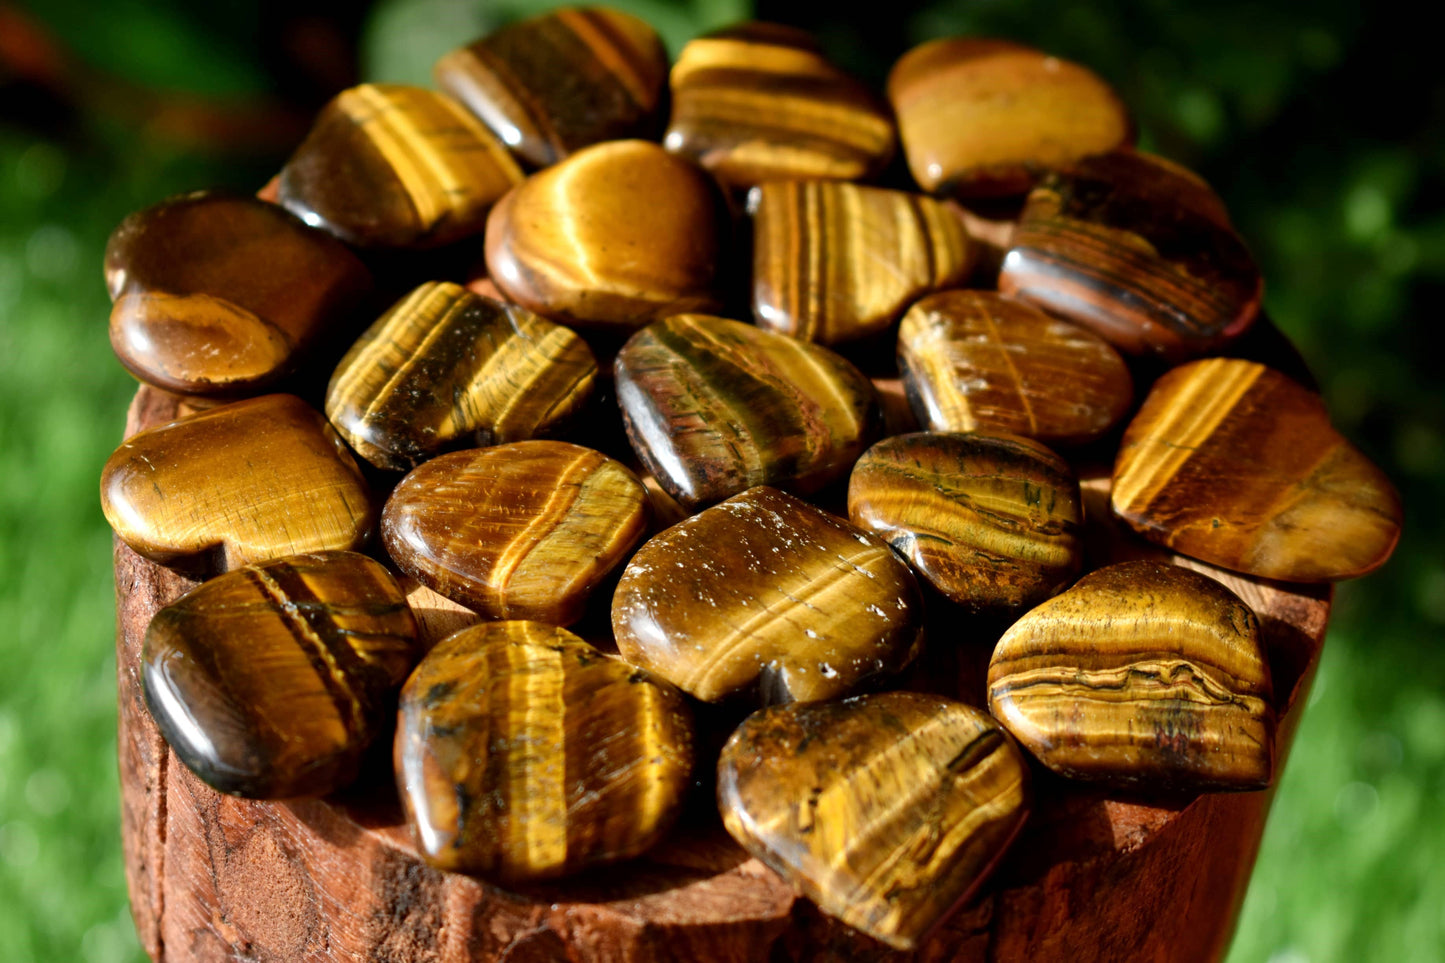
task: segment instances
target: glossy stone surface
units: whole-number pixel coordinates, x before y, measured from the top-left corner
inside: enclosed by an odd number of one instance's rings
[[[182,762],[204,781],[220,791],[253,798],[276,799],[329,793],[349,783],[357,774],[364,749],[389,725],[395,694],[421,655],[415,620],[397,583],[380,563],[350,551],[295,555],[239,569],[212,579],[161,610],[149,624],[142,653],[142,678],[146,703],[164,738]]]
[[[677,315],[652,325],[632,337],[618,353],[615,364],[616,390],[629,438],[640,460],[668,495],[692,510],[763,483],[808,493],[843,475],[877,434],[881,420],[872,384],[850,363],[826,349],[731,320],[699,315]]]
[[[1069,590],[1029,612],[1005,633],[994,651],[988,673],[988,707],[1016,739],[1049,768],[1065,776],[1142,789],[1212,790],[1264,788],[1271,779],[1275,722],[1268,665],[1260,646],[1258,621],[1249,607],[1221,584],[1200,573],[1150,560],[1113,565],[1088,574]]]
[[[909,50],[893,67],[888,80],[888,95],[897,117],[900,137],[912,176],[925,190],[974,197],[1026,192],[1042,171],[1067,165],[1088,155],[1112,150],[1132,142],[1132,126],[1124,103],[1102,79],[1085,67],[1015,43],[986,38],[951,38],[931,41]]]
[[[672,115],[664,139],[665,148],[696,160],[727,186],[744,187],[770,180],[803,179],[863,180],[882,171],[894,152],[895,132],[887,108],[864,86],[831,64],[805,34],[772,24],[745,24],[694,39],[684,46],[671,70]]]
[[[730,738],[719,761],[718,796],[725,826],[737,841],[799,889],[824,912],[900,950],[914,950],[932,928],[971,895],[992,870],[1024,823],[1030,808],[1028,769],[1022,753],[985,712],[944,698],[907,692],[890,692],[833,703],[770,708],[750,716]]]
[[[362,457],[381,468],[405,470],[446,449],[469,443],[480,446],[522,440],[553,432],[566,423],[589,399],[598,368],[590,349],[579,336],[520,307],[481,297],[451,282],[427,282],[411,292],[368,328],[339,364],[329,384],[325,410],[333,425]]]
[[[723,227],[716,188],[699,168],[647,142],[632,140],[596,145],[534,175],[503,199],[489,219],[486,235],[486,264],[493,282],[510,299],[546,317],[568,324],[629,332],[668,314],[713,309],[720,303],[714,285]]]
[[[505,882],[549,878],[639,855],[664,835],[679,809],[692,770],[692,719],[680,692],[647,672],[600,652],[566,630],[532,621],[482,623],[449,636],[428,654],[404,686],[399,712],[394,757],[399,791],[422,856],[437,868],[482,874]]]
[[[1088,158],[1063,171],[1049,173],[1029,195],[998,278],[999,291],[1029,300],[1053,314],[1089,326],[1121,350],[1178,360],[1215,350],[1244,332],[1258,315],[1262,290],[1261,273],[1243,242],[1205,199],[1212,195],[1193,174],[1145,155],[1124,151]]]
[[[564,442],[534,440],[446,454],[427,462],[407,475],[388,498],[383,515],[382,536],[390,556],[403,570],[427,586],[491,619],[532,619],[562,626],[576,621],[591,590],[620,563],[643,536],[648,522],[648,498],[642,483],[625,466],[593,450]]]
[[[805,340],[833,344],[872,335],[886,329],[910,303],[927,292],[966,283],[982,249],[970,239],[960,217],[936,200],[912,193],[824,181],[782,181],[755,187],[749,203],[753,213],[754,258],[752,307],[759,326]]]
[[[889,437],[871,447],[856,463],[849,482],[848,511],[851,522],[882,537],[911,564],[915,571],[951,600],[977,612],[1022,612],[1058,592],[1072,581],[1082,567],[1082,509],[1078,482],[1066,461],[1036,442],[1018,436],[980,432],[967,434],[917,433]]]
[[[1385,563],[1398,539],[1403,515],[1398,494],[1382,472],[1333,428],[1321,398],[1278,372],[1257,363],[1235,359],[1207,359],[1176,368],[1159,379],[1125,432],[1114,468],[1112,510],[1144,537],[1174,550],[1234,571],[1286,581],[1321,581],[1361,576]]]
[[[988,291],[954,290],[927,296],[914,304],[905,315],[899,329],[898,358],[909,400],[920,423],[933,431],[997,430],[1031,437],[1048,444],[1080,445],[1103,436],[1129,412],[1134,396],[1132,377],[1123,359],[1113,347],[1086,327],[1052,318],[1027,303]]]
[[[384,248],[427,248],[443,245],[481,232],[492,204],[523,177],[520,169],[499,140],[477,118],[450,97],[422,88],[396,84],[366,84],[344,90],[322,109],[309,134],[281,171],[278,187],[279,202],[304,220],[356,246]]]
[[[649,540],[631,559],[613,596],[612,623],[619,650],[626,659],[650,669],[705,702],[736,695],[765,703],[838,698],[868,678],[896,672],[914,658],[921,643],[922,607],[914,577],[881,539],[782,491],[760,485],[687,519]]]
[[[191,394],[240,394],[259,390],[289,373],[315,341],[346,321],[371,288],[370,273],[345,246],[323,232],[313,230],[281,208],[256,199],[219,192],[198,192],[174,197],[129,216],[113,231],[105,252],[105,277],[114,304],[110,319],[110,340],[117,357],[138,379],[169,390]]]
[[[652,135],[660,125],[659,110],[668,70],[667,54],[657,33],[645,22],[629,14],[605,7],[563,8],[511,24],[441,57],[432,71],[438,87],[461,102],[521,158],[538,167],[556,163],[578,149],[601,141]]]
[[[374,518],[369,489],[349,451],[321,415],[294,395],[272,394],[216,407],[131,437],[113,452],[101,474],[101,505],[107,520],[118,536],[139,554],[162,563],[201,561],[222,570],[299,553],[360,547],[369,534]]]

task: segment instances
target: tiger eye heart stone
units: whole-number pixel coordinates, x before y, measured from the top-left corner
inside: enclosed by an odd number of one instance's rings
[[[344,444],[320,414],[292,395],[275,394],[222,405],[133,436],[116,449],[104,467],[101,480],[102,509],[114,532],[135,551],[161,564],[208,556],[222,570],[298,553],[359,547],[367,538],[374,520],[369,488]]]
[[[595,451],[565,442],[535,440],[448,454],[428,461],[407,475],[389,497],[382,518],[382,536],[391,557],[404,571],[434,590],[491,619],[530,619],[562,625],[577,621],[590,591],[625,558],[647,529],[648,501],[645,488],[625,466]]]
[[[689,41],[683,48],[670,74],[673,113],[663,142],[666,149],[694,159],[727,185],[741,188],[769,180],[802,179],[856,180],[870,177],[882,171],[893,154],[895,134],[889,113],[867,88],[831,64],[813,44],[793,31],[767,24],[746,24]]]
[[[853,523],[882,537],[947,598],[977,612],[1017,612],[1032,607],[1068,585],[1082,567],[1081,500],[1078,483],[1065,460],[1037,443],[1019,436],[981,433],[964,434],[918,433],[890,437],[876,444],[859,459],[850,478],[847,510]]]
[[[635,16],[603,6],[560,9],[515,23],[443,56],[433,68],[437,86],[468,107],[516,154],[537,167],[550,165],[581,148],[601,141],[651,135],[655,129],[668,69],[667,53],[654,29]]]
[[[420,656],[416,623],[398,584],[379,563],[350,551],[296,555],[236,570],[212,579],[158,612],[148,626],[142,653],[142,679],[146,704],[171,749],[199,778],[224,793],[266,799],[325,794],[349,783],[356,776],[363,751],[389,722],[395,694]]]
[[[305,221],[359,247],[426,248],[444,245],[481,232],[492,204],[523,177],[520,169],[505,148],[477,118],[451,98],[423,88],[392,84],[365,84],[343,91],[323,108],[309,134],[279,174],[279,202]]]
[[[1047,174],[1029,196],[998,277],[999,291],[1029,300],[1051,313],[1092,328],[1118,348],[1134,354],[1155,353],[1176,361],[1217,349],[1245,331],[1258,315],[1262,290],[1261,273],[1241,239],[1201,197],[1212,195],[1192,173],[1141,154],[1122,151],[1088,158],[1064,170]]]
[[[789,181],[761,184],[752,194],[754,241],[753,312],[761,327],[826,345],[860,338],[885,330],[911,301],[930,291],[964,283],[978,259],[979,247],[971,241],[959,217],[936,200],[905,192],[823,181]]]
[[[630,332],[668,314],[714,309],[720,304],[714,286],[722,228],[717,191],[700,169],[650,143],[635,140],[593,145],[532,176],[502,200],[490,218],[486,234],[486,264],[493,282],[512,300],[544,316],[564,323]]]
[[[479,623],[440,642],[419,665],[402,692],[395,746],[395,767],[401,797],[422,855],[434,866],[513,882],[554,877],[638,855],[659,840],[676,817],[690,778],[693,758],[691,715],[680,692],[651,674],[603,654],[568,631],[533,621]]]
[[[1125,363],[1115,348],[1086,328],[1049,317],[1029,304],[988,291],[953,290],[919,299],[906,313],[899,329],[898,358],[907,394],[919,421],[933,431],[995,430],[1026,436],[1050,444],[1081,444],[1099,438],[1125,417],[1133,401],[1133,381]]]
[[[1068,164],[1088,155],[1112,150],[1132,142],[1131,122],[1123,102],[1105,82],[1086,68],[1021,45],[994,39],[955,38],[930,41],[911,50],[896,63],[888,79],[888,95],[896,114],[903,147],[913,177],[926,191],[968,196],[1016,194],[1027,190],[1042,171]]]
[[[838,698],[869,677],[896,672],[913,659],[921,643],[922,607],[914,577],[882,540],[780,490],[759,486],[687,519],[649,540],[631,559],[613,597],[612,624],[621,655],[655,672],[703,701],[716,701],[739,693],[767,703]]]
[[[842,476],[878,433],[881,418],[872,384],[850,363],[826,349],[732,320],[699,315],[676,315],[634,334],[618,353],[615,364],[616,390],[629,438],[639,458],[667,494],[691,510],[761,484],[781,485],[807,494]]]
[[[1382,472],[1332,427],[1322,399],[1282,374],[1257,363],[1234,359],[1206,359],[1173,369],[1160,378],[1124,434],[1113,473],[1112,510],[1142,536],[1174,550],[1235,571],[1285,581],[1333,580],[1363,575],[1385,563],[1398,539],[1403,514],[1397,492]]]
[[[747,718],[728,741],[719,760],[718,797],[726,829],[750,852],[796,886],[824,912],[900,950],[912,950],[955,907],[964,903],[991,871],[1024,824],[1030,805],[1028,770],[1023,754],[986,712],[944,698],[907,692],[890,692],[833,703],[768,708]]]
[[[362,457],[381,468],[408,469],[442,450],[468,440],[482,446],[526,439],[551,432],[575,414],[588,399],[598,370],[588,345],[570,330],[542,319],[523,308],[484,298],[450,282],[428,282],[414,290],[374,323],[342,359],[329,384],[325,409],[333,425]]]
[[[1275,723],[1270,678],[1254,613],[1226,587],[1199,572],[1150,561],[1120,563],[1092,572],[1067,591],[1030,611],[1007,631],[996,646],[988,671],[988,708],[1021,744],[1052,770],[1066,776],[1129,787],[1198,790],[1264,788],[1271,779]]]
[[[110,319],[110,339],[118,358],[137,378],[160,387],[187,394],[241,393],[261,388],[290,372],[308,347],[346,318],[370,290],[370,273],[345,246],[327,234],[310,228],[280,207],[256,199],[215,192],[199,192],[170,199],[127,217],[110,237],[105,256],[106,283],[115,302]]]

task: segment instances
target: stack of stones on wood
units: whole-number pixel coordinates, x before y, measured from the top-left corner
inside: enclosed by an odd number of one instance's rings
[[[1091,70],[1003,40],[938,39],[902,56],[882,98],[837,67],[810,36],[778,24],[748,23],[691,40],[672,63],[649,25],[606,7],[561,10],[507,27],[439,60],[435,89],[372,83],[341,92],[259,198],[203,190],[131,215],[113,234],[105,266],[116,355],[142,382],[186,396],[190,415],[126,440],[103,469],[102,505],[117,534],[141,555],[210,579],[153,618],[143,651],[146,704],[177,757],[217,790],[267,800],[331,793],[352,781],[395,715],[394,779],[420,854],[434,866],[513,885],[638,856],[666,834],[683,806],[716,803],[727,832],[831,915],[893,946],[908,949],[983,882],[1028,818],[1033,770],[1149,793],[1262,789],[1273,779],[1276,702],[1254,612],[1216,580],[1169,562],[1177,553],[1252,576],[1303,583],[1359,576],[1384,563],[1398,535],[1401,508],[1389,481],[1337,431],[1302,373],[1246,359],[1270,340],[1258,270],[1217,195],[1188,169],[1132,149],[1132,124],[1121,100]],[[420,631],[410,606],[437,592],[473,623],[441,639]],[[1089,505],[1154,545],[1089,544],[1081,485],[1107,496]],[[940,671],[978,656],[986,671]]]

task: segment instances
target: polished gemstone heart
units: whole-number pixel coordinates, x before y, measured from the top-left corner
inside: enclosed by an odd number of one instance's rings
[[[718,797],[725,826],[738,842],[808,896],[824,912],[900,950],[914,950],[931,929],[971,895],[992,870],[1024,823],[1030,807],[1028,770],[1022,753],[986,712],[944,698],[907,692],[889,692],[832,703],[775,707],[751,715],[730,738],[719,760]]]
[[[570,330],[542,319],[523,308],[484,298],[450,282],[429,282],[414,290],[374,323],[340,362],[327,389],[326,412],[334,426],[361,456],[381,468],[407,469],[445,449],[464,443],[487,445],[527,439],[552,432],[580,410],[589,397],[598,369],[588,345]]]
[[[1080,488],[1068,463],[1042,445],[1020,436],[988,433],[953,434],[928,432],[892,436],[874,445],[856,462],[848,488],[848,514],[853,523],[884,538],[918,573],[948,598],[976,612],[1020,612],[1057,593],[1072,581],[1082,565]]]
[[[672,116],[663,142],[666,149],[697,160],[727,186],[743,187],[769,180],[800,179],[862,180],[881,172],[893,154],[895,135],[889,112],[866,87],[831,64],[806,35],[770,24],[746,24],[697,38],[685,44],[671,71]]]
[[[1051,173],[1030,193],[999,275],[999,291],[1026,299],[1059,316],[1089,326],[1122,350],[1136,354],[1154,353],[1175,361],[1217,349],[1246,330],[1258,315],[1263,283],[1257,266],[1240,237],[1220,218],[1218,205],[1207,202],[1212,195],[1192,173],[1135,152],[1122,151],[1085,159],[1065,170]]]
[[[612,625],[622,656],[655,672],[705,702],[740,695],[767,703],[829,699],[841,696],[865,680],[898,671],[915,656],[921,643],[922,607],[914,578],[885,542],[800,499],[761,485],[685,520],[649,540],[631,559],[613,596]]]
[[[629,332],[668,314],[717,308],[715,277],[723,225],[716,188],[699,168],[651,143],[633,140],[596,145],[534,175],[505,197],[490,217],[486,234],[486,262],[491,279],[510,299],[542,315],[564,323]]]
[[[1206,359],[1174,369],[1159,379],[1125,432],[1114,468],[1112,510],[1144,537],[1182,553],[1239,572],[1286,581],[1318,581],[1354,577],[1376,569],[1389,557],[1399,536],[1403,513],[1397,492],[1382,472],[1332,427],[1322,399],[1278,372],[1257,363],[1235,359]]]
[[[241,568],[212,579],[156,613],[147,630],[142,653],[142,679],[147,707],[171,749],[198,777],[220,791],[253,798],[273,799],[325,794],[346,785],[356,776],[364,749],[389,725],[396,692],[421,655],[415,621],[398,584],[380,563],[350,551],[296,555]]]
[[[278,206],[251,198],[216,192],[199,192],[175,197],[126,217],[112,235],[106,249],[105,275],[114,304],[110,320],[110,340],[118,358],[137,378],[159,387],[190,394],[239,394],[258,390],[291,372],[311,345],[345,321],[371,289],[370,273],[347,248],[328,234],[310,228]]]
[[[1236,595],[1208,576],[1180,567],[1149,561],[1119,563],[1090,573],[1069,590],[1030,611],[1005,633],[994,651],[988,673],[988,707],[1019,742],[1049,768],[1065,776],[1142,789],[1259,789],[1271,779],[1275,723],[1270,678],[1254,613]]]
[[[402,692],[395,746],[395,765],[400,794],[422,856],[434,866],[513,882],[553,877],[638,855],[659,840],[672,823],[688,785],[693,760],[691,716],[679,691],[650,674],[595,649],[564,629],[528,621],[482,623],[451,635],[436,646],[419,665]]]
[[[878,432],[881,418],[871,383],[851,363],[823,348],[735,321],[700,315],[676,315],[638,332],[620,349],[615,362],[616,390],[630,440],[640,460],[669,495],[692,510],[761,484],[782,486],[807,494],[844,475]]]
[[[492,619],[533,619],[563,626],[578,620],[590,591],[623,560],[645,533],[649,504],[643,484],[623,465],[595,451],[565,442],[536,440],[452,453],[430,460],[407,475],[389,497],[383,514],[382,535],[390,556],[403,570],[434,590]]]
[[[653,136],[660,125],[659,109],[668,71],[667,53],[653,27],[630,14],[604,7],[562,8],[512,24],[443,56],[433,68],[437,86],[465,105],[520,157],[539,167],[554,163],[580,148],[605,140]]]
[[[523,176],[520,169],[500,141],[476,117],[451,98],[423,88],[394,84],[365,84],[340,92],[319,114],[309,134],[281,171],[278,188],[280,202],[308,223],[321,228],[356,246],[387,248],[427,248],[443,245],[481,232],[492,204]]]
[[[927,292],[965,283],[977,260],[981,248],[970,239],[960,218],[949,208],[933,199],[912,193],[824,181],[787,181],[762,184],[752,194],[754,250],[753,313],[762,327],[802,339],[828,344],[858,339],[885,330],[911,302]]]
[[[117,535],[138,553],[161,563],[196,561],[201,556],[214,567],[226,569],[297,553],[359,547],[368,537],[374,518],[369,489],[347,448],[319,413],[294,396],[275,394],[219,406],[133,436],[113,452],[101,475],[101,498],[104,514]]]
[[[1131,122],[1123,102],[1103,80],[1082,66],[1015,43],[985,38],[953,38],[932,41],[913,48],[894,65],[888,80],[888,95],[896,114],[903,147],[913,177],[925,190],[964,196],[992,196],[1025,192],[1043,171],[1067,165],[1088,155],[1112,150],[1132,142]]]
[[[910,307],[899,328],[898,358],[909,399],[920,422],[933,431],[997,430],[1031,437],[1049,444],[1080,444],[1097,439],[1125,417],[1133,401],[1133,382],[1126,364],[1114,348],[1085,327],[1050,317],[1027,303],[991,292],[955,290],[927,296]]]

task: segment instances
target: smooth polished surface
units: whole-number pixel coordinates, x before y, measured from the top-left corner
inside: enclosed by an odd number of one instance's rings
[[[522,172],[500,141],[472,114],[448,96],[422,88],[395,84],[366,84],[344,90],[322,109],[309,134],[281,171],[278,187],[279,202],[304,220],[360,247],[429,249],[482,232],[491,205],[522,178]]]
[[[961,219],[952,209],[930,198],[908,192],[821,181],[783,181],[764,184],[754,188],[748,204],[753,213],[754,258],[752,307],[759,326],[805,340],[831,344],[858,339],[885,330],[911,302],[927,292],[966,283],[982,250],[970,239]]]
[[[219,571],[297,553],[360,547],[370,532],[374,518],[369,488],[344,444],[320,414],[293,395],[274,394],[220,406],[132,436],[112,453],[101,474],[101,505],[107,520],[118,536],[138,553],[161,563],[203,560]]]
[[[147,630],[142,656],[145,702],[161,733],[183,763],[205,782],[220,791],[252,798],[276,799],[329,793],[349,783],[358,773],[363,752],[389,725],[396,692],[421,655],[415,621],[399,586],[382,564],[350,551],[295,555],[239,569],[210,580],[156,613]]]
[[[403,689],[395,745],[395,765],[400,794],[422,856],[437,868],[477,873],[507,882],[554,877],[638,855],[662,838],[679,809],[692,769],[691,717],[682,695],[666,682],[593,648],[565,629],[528,621],[482,623],[447,637],[425,657]]]
[[[652,136],[661,125],[658,115],[668,71],[667,53],[652,26],[629,14],[605,7],[562,8],[509,25],[441,57],[432,71],[438,87],[471,109],[518,156],[538,167],[550,165],[583,147],[606,140]]]
[[[612,625],[622,656],[657,673],[703,701],[716,701],[735,695],[766,703],[829,699],[841,696],[868,678],[897,672],[915,656],[921,643],[922,607],[914,577],[881,539],[780,490],[759,486],[683,521],[645,543],[629,562],[613,597]]]
[[[1114,467],[1112,510],[1145,538],[1187,555],[1246,574],[1291,581],[1333,580],[1363,575],[1385,563],[1398,539],[1403,516],[1398,494],[1386,476],[1332,426],[1321,398],[1269,367],[1239,359],[1206,359],[1171,370],[1158,380],[1125,433]]]
[[[881,419],[873,386],[852,364],[826,349],[728,319],[697,315],[678,315],[654,324],[633,336],[616,356],[615,369],[617,395],[633,450],[666,493],[689,509],[702,507],[759,484],[777,485],[807,494],[844,475],[879,431]]]
[[[1020,743],[1051,769],[1062,775],[1147,790],[1262,789],[1271,780],[1275,721],[1270,675],[1260,644],[1257,616],[1235,594],[1205,574],[1149,560],[1113,565],[1088,574],[1071,589],[1030,611],[1003,635],[993,653],[988,672],[988,708]]]
[[[982,432],[962,434],[928,432],[893,436],[877,443],[858,460],[849,482],[848,511],[851,522],[884,538],[923,577],[949,599],[977,612],[1021,612],[1057,593],[1071,582],[1082,566],[1082,509],[1078,482],[1066,461],[1036,442],[1017,436]]]
[[[955,290],[927,296],[908,309],[899,328],[898,359],[908,398],[920,423],[932,431],[997,430],[1030,437],[1048,444],[1079,445],[1100,438],[1125,417],[1133,402],[1133,380],[1123,359],[1113,347],[1086,327],[1052,318],[1025,302],[987,291]]]
[[[450,282],[428,282],[415,289],[370,326],[337,366],[327,390],[326,412],[333,425],[361,456],[378,467],[405,470],[446,449],[467,443],[482,446],[522,440],[554,432],[588,401],[598,369],[588,345],[572,331],[540,318],[523,308],[486,298]]]
[[[900,950],[912,950],[950,911],[963,904],[994,867],[1024,823],[1030,807],[1028,770],[1022,753],[985,712],[941,697],[892,691],[833,703],[769,708],[750,716],[730,738],[719,761],[718,796],[726,828],[743,846],[800,889],[825,912]]]
[[[565,626],[580,617],[587,596],[610,571],[620,564],[644,534],[649,516],[646,489],[627,467],[595,451],[565,442],[536,440],[446,454],[423,464],[405,477],[386,502],[381,532],[390,557],[407,573],[434,590],[489,618],[532,619]]]

